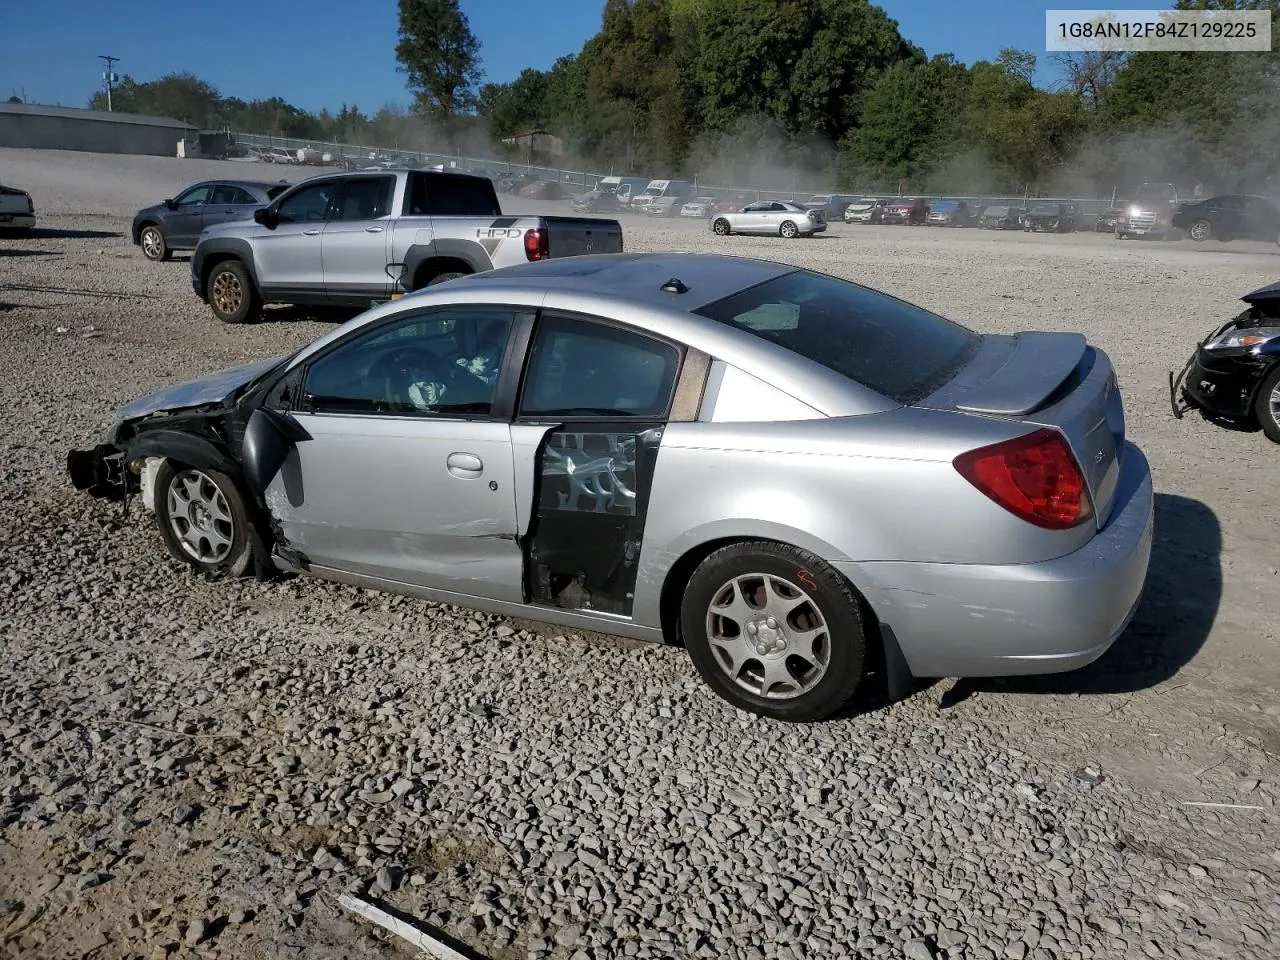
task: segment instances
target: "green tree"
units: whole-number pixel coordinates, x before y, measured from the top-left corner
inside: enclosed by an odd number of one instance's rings
[[[401,69],[408,76],[408,86],[415,96],[418,108],[430,118],[448,124],[475,106],[475,88],[479,80],[479,45],[457,0],[399,0],[399,38],[395,53]]]

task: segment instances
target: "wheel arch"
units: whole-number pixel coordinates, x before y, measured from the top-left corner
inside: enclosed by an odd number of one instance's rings
[[[420,289],[441,273],[456,272],[470,274],[488,271],[493,268],[492,260],[484,247],[474,241],[452,238],[438,239],[429,244],[415,244],[409,247],[403,258],[402,285],[407,278],[406,292]]]
[[[243,264],[256,291],[261,295],[261,286],[256,270],[251,243],[243,239],[231,237],[218,237],[200,241],[192,255],[192,268],[199,280],[200,290],[204,291],[203,296],[207,295],[208,280],[211,272],[219,264],[232,259],[237,260]]]
[[[163,227],[157,219],[149,218],[132,225],[132,241],[134,245],[139,245],[141,241],[141,232],[150,226],[154,226],[163,233]]]

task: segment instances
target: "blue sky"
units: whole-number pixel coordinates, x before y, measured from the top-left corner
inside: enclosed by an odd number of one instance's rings
[[[395,70],[396,0],[219,0],[214,4],[175,0],[17,0],[4,5],[4,52],[0,59],[0,98],[24,94],[29,101],[82,107],[101,83],[100,53],[121,57],[115,71],[144,81],[172,71],[192,71],[227,95],[248,99],[278,95],[309,111],[354,102],[369,113],[388,101],[408,102],[403,79]],[[903,35],[930,53],[951,52],[964,62],[994,58],[1004,45],[1033,50],[1040,57],[1039,83],[1051,82],[1056,76],[1044,49],[1044,9],[1097,7],[1056,0],[1044,6],[1019,0],[881,0],[881,6],[898,21]],[[602,0],[463,0],[463,7],[481,44],[486,78],[505,82],[528,66],[546,68],[560,55],[576,51],[599,28]]]

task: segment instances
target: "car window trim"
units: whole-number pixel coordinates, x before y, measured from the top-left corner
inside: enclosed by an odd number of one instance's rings
[[[309,357],[296,368],[289,370],[281,380],[301,369],[296,401],[290,403],[291,412],[316,416],[378,418],[416,421],[425,420],[478,422],[511,422],[517,393],[513,380],[518,379],[520,367],[531,338],[536,307],[502,303],[467,303],[463,304],[439,304],[391,315],[379,321],[363,325]],[[477,312],[486,311],[511,311],[513,319],[495,387],[494,397],[488,414],[371,411],[351,412],[317,410],[305,400],[305,386],[314,364],[352,342],[399,324],[428,318],[435,314],[450,312]],[[275,381],[268,390],[268,395],[280,381]]]
[[[582,422],[607,423],[671,422],[674,405],[681,386],[687,357],[691,349],[686,344],[627,323],[598,315],[554,308],[549,310],[539,310],[526,345],[520,369],[518,389],[513,399],[512,423],[533,425]],[[647,416],[631,415],[622,416],[593,414],[579,415],[539,414],[524,415],[519,407],[527,384],[535,339],[544,322],[550,320],[569,320],[590,323],[637,335],[675,349],[677,354],[676,367],[666,404],[661,413]]]
[[[383,220],[391,217],[394,199],[395,183],[395,175],[372,174],[345,177],[336,179],[337,188],[331,197],[326,214],[326,222],[350,223],[361,222],[368,220]],[[337,217],[338,205],[344,195],[348,185],[354,182],[368,180],[383,181],[387,194],[384,198],[386,211],[377,217],[364,218],[348,221]]]

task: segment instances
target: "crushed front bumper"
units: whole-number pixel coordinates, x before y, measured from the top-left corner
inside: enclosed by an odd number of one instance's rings
[[[105,443],[86,451],[72,450],[67,453],[67,471],[74,487],[88,493],[95,498],[111,500],[123,500],[136,485],[124,462],[124,453],[113,444]]]
[[[1198,409],[1211,416],[1232,420],[1250,420],[1253,416],[1253,401],[1258,385],[1269,369],[1271,364],[1254,362],[1249,358],[1221,357],[1206,356],[1204,348],[1199,348],[1180,373],[1170,375],[1170,400],[1175,417],[1180,418],[1187,409]]]
[[[1154,496],[1149,464],[1138,447],[1126,443],[1116,501],[1108,523],[1080,549],[1056,559],[1026,564],[970,564],[888,561],[833,564],[865,591],[868,602],[896,637],[914,677],[971,677],[1058,673],[1084,666],[1101,656],[1127,627],[1143,594],[1153,540]]]

